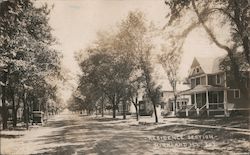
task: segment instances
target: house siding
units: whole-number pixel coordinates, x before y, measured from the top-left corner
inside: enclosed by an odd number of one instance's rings
[[[208,75],[208,85],[217,86],[224,86],[225,85],[224,74],[225,73],[217,73],[219,74]],[[220,81],[220,83],[217,83],[217,79],[219,75]]]
[[[240,98],[234,98],[234,90],[228,90],[227,92],[228,96],[227,94],[228,99],[228,103],[233,103],[234,105],[234,107],[237,111],[237,109],[246,108],[250,108],[250,103],[246,97],[244,97],[240,92]]]

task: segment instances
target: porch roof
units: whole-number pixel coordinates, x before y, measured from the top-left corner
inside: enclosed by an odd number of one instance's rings
[[[178,94],[181,95],[190,95],[196,93],[200,93],[208,91],[222,91],[228,88],[215,86],[207,85],[199,85],[195,87],[194,88],[183,91]]]

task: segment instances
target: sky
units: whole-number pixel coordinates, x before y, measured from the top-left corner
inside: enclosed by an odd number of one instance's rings
[[[165,16],[169,12],[168,7],[164,4],[164,0],[37,0],[42,3],[46,2],[50,5],[54,4],[54,7],[50,15],[50,23],[53,29],[53,33],[60,43],[57,47],[63,54],[62,66],[71,77],[69,84],[73,85],[73,87],[65,86],[61,90],[61,94],[65,96],[65,99],[69,98],[73,89],[76,85],[77,75],[80,71],[78,66],[74,58],[74,53],[89,46],[95,39],[98,31],[113,29],[118,23],[118,22],[126,17],[129,11],[139,10],[144,12],[148,20],[152,20],[156,26],[162,27],[166,24],[167,20]],[[183,52],[182,61],[180,65],[180,77],[183,78],[187,76],[188,70],[193,60],[194,56],[201,57],[211,57],[224,55],[226,53],[212,44],[209,40],[205,32],[201,29],[197,29],[189,34],[188,38],[187,38],[183,47]],[[167,84],[164,89],[169,89]],[[162,81],[167,81],[163,77]],[[162,83],[166,84],[166,82]]]

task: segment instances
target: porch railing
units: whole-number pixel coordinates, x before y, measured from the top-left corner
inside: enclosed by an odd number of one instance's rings
[[[186,116],[188,116],[188,112],[195,107],[195,104],[189,107],[187,105],[186,110]]]
[[[196,109],[197,115],[199,116],[200,115],[200,111],[202,111],[206,106],[206,104],[205,104],[201,107]]]
[[[209,103],[209,110],[212,111],[220,111],[224,110],[224,103]]]
[[[199,109],[200,111],[206,107],[206,104],[205,104],[200,108]]]

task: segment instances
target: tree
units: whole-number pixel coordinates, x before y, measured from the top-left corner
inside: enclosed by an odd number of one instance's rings
[[[83,75],[81,78],[80,83],[82,89],[81,91],[84,95],[84,90],[86,93],[86,85],[89,85],[92,89],[89,88],[91,94],[96,94],[95,98],[98,99],[104,94],[109,99],[112,106],[113,111],[113,115],[114,119],[116,117],[116,113],[117,107],[124,95],[124,91],[126,86],[126,80],[127,80],[129,76],[129,72],[131,71],[130,66],[125,62],[127,61],[120,61],[119,58],[115,57],[115,56],[108,53],[104,53],[99,51],[97,51],[91,54],[90,54],[89,58],[84,61],[80,64],[82,69]]]
[[[122,103],[125,111],[126,104],[130,101],[133,102],[137,112],[137,120],[138,118],[138,91],[147,84],[151,86],[145,88],[150,90],[146,92],[151,96],[152,106],[156,106],[156,99],[158,91],[154,87],[151,69],[151,61],[149,57],[152,47],[150,37],[152,37],[151,30],[145,19],[144,14],[138,11],[134,11],[129,13],[127,17],[119,24],[116,32],[108,32],[98,33],[98,37],[95,43],[91,47],[87,49],[88,56],[84,61],[78,60],[83,73],[80,80],[80,84],[83,89],[81,91],[83,95],[87,87],[83,85],[90,85],[94,89],[89,89],[94,95],[96,91],[101,91],[103,93],[97,93],[96,98],[99,98],[104,95],[110,102],[113,112],[113,118],[115,118],[118,105]],[[123,117],[126,118],[125,112]],[[144,82],[146,78],[148,82]],[[157,115],[155,111],[156,119]],[[146,76],[142,75],[145,73]]]
[[[180,63],[180,51],[179,53],[178,48],[174,48],[171,50],[169,51],[166,47],[162,49],[164,50],[163,51],[168,53],[163,53],[163,54],[159,56],[159,60],[165,71],[166,72],[169,83],[171,86],[174,93],[174,110],[176,114],[176,109],[177,91],[178,73],[178,71]]]
[[[201,25],[214,44],[226,51],[229,59],[230,68],[230,72],[238,88],[240,88],[246,92],[245,94],[248,94],[249,99],[249,91],[242,82],[244,76],[240,70],[240,67],[237,60],[237,53],[240,52],[244,55],[242,60],[246,63],[250,64],[250,60],[249,45],[250,45],[249,38],[249,30],[250,9],[248,0],[211,0],[213,1],[189,0],[184,1],[180,0],[166,0],[165,3],[169,6],[171,13],[170,11],[169,21],[168,25],[178,24],[186,18],[189,18],[185,15],[189,14],[186,12],[192,12],[196,15],[196,20],[189,20],[194,23],[198,23],[194,27]],[[218,20],[221,27],[229,27],[228,33],[230,34],[228,40],[225,44],[220,40],[218,36],[218,31],[216,34],[215,29],[219,26],[215,27],[212,23],[216,20],[217,22]],[[189,33],[192,29],[186,32]]]
[[[143,76],[143,81],[145,90],[148,97],[153,106],[155,118],[155,122],[158,123],[157,109],[156,108],[159,103],[160,91],[161,88],[160,87],[156,85],[152,76],[153,69],[148,58],[148,56],[146,56],[145,59],[141,59],[141,60],[140,64],[143,71],[142,78]]]
[[[199,21],[207,33],[211,38],[216,45],[221,48],[228,52],[228,55],[232,54],[236,48],[240,46],[243,47],[243,52],[248,63],[250,63],[249,48],[249,29],[248,22],[250,15],[250,11],[249,2],[246,0],[224,0],[216,1],[218,0],[208,1],[201,1],[189,0],[183,1],[179,0],[175,1],[169,0],[164,1],[171,9],[171,13],[169,23],[170,24],[183,16],[183,13],[188,11],[192,8],[197,16]],[[221,15],[222,19],[228,21],[232,28],[230,32],[232,35],[232,40],[234,44],[232,48],[219,42],[212,30],[213,29],[212,24],[210,27],[206,24],[204,19],[210,18],[211,21],[214,16],[221,18],[218,16]]]
[[[138,74],[140,75],[135,75],[134,78],[133,77],[130,81],[130,84],[128,90],[128,94],[127,94],[129,99],[128,100],[133,103],[134,106],[136,111],[136,120],[139,121],[139,98],[138,100],[139,96],[139,92],[142,88],[142,84],[143,80],[141,73]]]
[[[133,104],[136,110],[137,121],[139,117],[138,102],[138,94],[141,89],[145,89],[147,94],[154,109],[155,118],[158,123],[158,119],[156,109],[159,92],[159,88],[157,88],[152,77],[152,71],[153,71],[151,54],[153,48],[153,44],[151,40],[155,32],[154,27],[146,22],[145,16],[142,12],[138,11],[131,11],[125,19],[121,22],[117,36],[116,47],[117,51],[121,52],[123,57],[129,60],[133,67],[132,73],[130,75],[129,82],[129,96],[130,100]]]
[[[48,16],[50,12],[46,4],[40,7],[35,7],[33,2],[26,0],[20,0],[16,1],[8,1],[0,2],[0,51],[1,71],[3,75],[1,79],[2,93],[3,110],[2,114],[3,120],[3,129],[7,129],[7,115],[6,102],[7,96],[6,91],[7,87],[11,92],[13,104],[13,112],[17,111],[15,104],[15,95],[20,95],[19,97],[23,98],[24,107],[31,106],[31,102],[28,103],[26,99],[30,99],[30,97],[24,97],[27,95],[38,97],[33,91],[39,88],[49,89],[46,81],[47,77],[52,77],[56,78],[60,70],[60,57],[59,53],[51,48],[51,45],[56,42],[51,33],[52,28],[48,25]],[[22,95],[14,93],[17,88],[23,92]],[[40,82],[45,83],[41,88],[39,86]],[[27,113],[24,120],[29,121]],[[32,91],[26,89],[31,87]],[[15,126],[16,122],[14,120],[13,125]],[[23,112],[28,113],[28,109]]]

